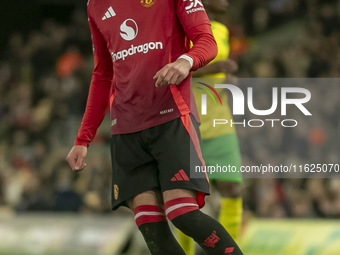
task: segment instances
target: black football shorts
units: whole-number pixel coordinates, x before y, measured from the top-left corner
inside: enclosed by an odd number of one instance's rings
[[[204,163],[200,152],[198,123],[189,114],[154,127],[149,128],[135,133],[112,135],[111,144],[112,170],[112,205],[113,211],[122,205],[127,206],[126,201],[145,191],[157,189],[161,192],[174,189],[185,189],[197,191],[197,202],[201,208],[204,204],[204,196],[209,193],[209,182],[205,173],[198,177],[190,178],[190,171],[196,166],[202,166]]]

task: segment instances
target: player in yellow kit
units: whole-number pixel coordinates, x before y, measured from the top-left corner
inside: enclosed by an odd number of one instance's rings
[[[214,102],[212,97],[207,96],[207,115],[200,114],[201,126],[200,124],[201,138],[201,146],[203,157],[207,166],[235,166],[238,171],[241,165],[241,158],[237,135],[235,128],[229,125],[218,125],[214,128],[212,124],[214,119],[224,119],[231,120],[232,116],[227,101],[227,93],[222,89],[215,89],[221,98],[222,105]],[[224,82],[227,76],[237,71],[237,64],[232,60],[228,58],[230,50],[229,43],[229,32],[226,26],[216,20],[216,16],[225,12],[229,2],[225,0],[202,0],[211,22],[212,29],[218,48],[218,54],[215,59],[206,66],[197,70],[194,74],[196,78],[210,78],[203,81],[208,82],[210,86],[214,87],[214,84]],[[238,238],[242,221],[241,174],[237,173],[214,173],[209,176],[211,181],[221,194],[221,205],[219,215],[219,221],[228,231],[235,241]],[[194,255],[194,242],[184,235],[179,233],[180,242],[188,255]],[[193,89],[199,113],[201,113],[201,100],[202,90]]]

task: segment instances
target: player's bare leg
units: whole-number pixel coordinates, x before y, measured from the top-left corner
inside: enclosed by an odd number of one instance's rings
[[[232,254],[234,255],[243,254],[235,242],[221,224],[209,216],[200,211],[196,199],[196,192],[182,189],[176,189],[163,192],[164,207],[167,218],[172,221],[173,224],[185,234],[193,238],[203,249],[208,254],[214,254],[218,255],[223,254]]]
[[[160,192],[158,192],[154,190],[149,190],[137,195],[136,197],[129,201],[128,202],[129,207],[133,209],[134,209],[139,206],[147,205],[151,205],[158,206],[161,204],[162,204],[162,199],[159,193]]]
[[[167,221],[165,215],[162,203],[162,199],[160,193],[154,190],[149,190],[138,195],[134,198],[128,202],[129,207],[134,211],[136,223],[143,236],[152,255],[173,255],[171,254],[185,255],[185,253],[176,240],[173,235],[170,229]]]

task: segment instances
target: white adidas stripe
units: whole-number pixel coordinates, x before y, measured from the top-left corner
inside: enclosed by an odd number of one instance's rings
[[[195,203],[182,203],[180,204],[174,205],[170,207],[165,211],[166,215],[167,215],[171,212],[179,208],[183,207],[194,206],[198,208],[198,205]]]
[[[136,219],[142,216],[148,215],[149,216],[154,216],[159,215],[164,216],[164,214],[160,212],[141,212],[137,213],[134,217],[135,222],[136,220]]]
[[[115,16],[116,16],[116,14],[111,6],[110,6],[108,10],[112,17]]]
[[[105,20],[112,17],[116,16],[116,14],[111,6],[108,8],[108,10],[103,17],[102,20]]]

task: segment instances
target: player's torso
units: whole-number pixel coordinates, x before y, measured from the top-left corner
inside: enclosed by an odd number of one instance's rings
[[[153,78],[157,71],[167,64],[174,61],[186,51],[185,41],[186,37],[183,29],[176,15],[175,0],[90,0],[88,7],[89,15],[96,25],[107,43],[107,48],[111,54],[114,71],[114,87],[116,95],[111,107],[112,126],[112,133],[124,133],[133,132],[168,121],[179,116],[179,112],[174,101],[169,87],[155,88],[155,82]]]
[[[107,42],[107,46],[111,54],[114,64],[122,64],[126,61],[137,60],[143,59],[150,54],[156,55],[161,54],[167,45],[167,40],[172,34],[174,27],[179,28],[174,16],[168,12],[174,12],[174,1],[168,0],[113,0],[91,0],[91,4],[90,8],[91,14],[101,33]],[[146,58],[153,59],[151,56]]]

